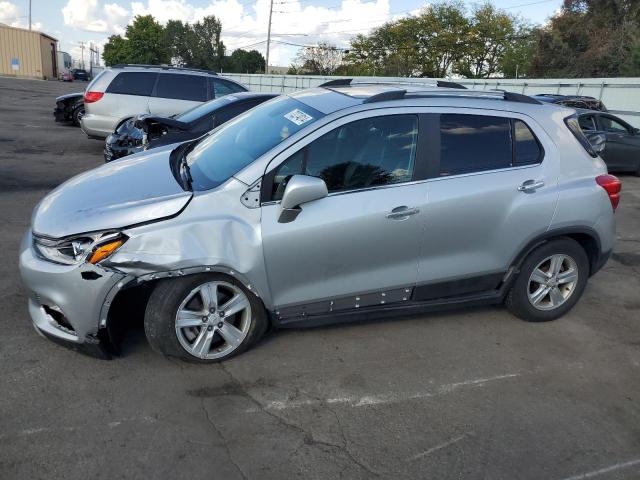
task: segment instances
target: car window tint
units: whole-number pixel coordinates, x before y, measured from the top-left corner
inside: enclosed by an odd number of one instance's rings
[[[223,80],[217,79],[211,79],[212,85],[212,90],[216,98],[226,95],[234,93],[246,91],[243,87],[232,82],[228,82]]]
[[[541,148],[535,136],[529,127],[522,120],[514,120],[515,153],[514,162],[515,165],[525,165],[539,163],[541,159]]]
[[[157,73],[145,72],[123,72],[118,74],[110,84],[106,91],[107,93],[122,94],[146,96],[150,96],[157,76]]]
[[[578,118],[579,124],[582,130],[585,131],[593,131],[597,130],[594,117],[591,115],[584,115],[579,117]]]
[[[441,152],[440,175],[444,176],[502,168],[511,166],[512,157],[511,128],[509,118],[488,116],[453,114],[442,114],[441,119],[440,131],[441,135]]]
[[[206,77],[193,75],[179,74],[160,74],[156,90],[156,97],[174,99],[203,102],[207,100],[207,92]]]
[[[255,106],[257,104],[254,102],[237,102],[234,104],[226,107],[215,113],[215,122],[216,126],[220,125],[228,121]]]
[[[609,117],[601,116],[600,119],[601,124],[604,131],[616,133],[628,133],[626,126],[619,122]]]
[[[358,189],[410,181],[413,175],[418,129],[418,121],[416,115],[394,115],[368,118],[350,123],[335,129],[312,142],[281,165],[275,173],[272,195],[273,200],[281,200],[287,180],[294,174],[304,174],[321,178],[325,181],[329,192]]]

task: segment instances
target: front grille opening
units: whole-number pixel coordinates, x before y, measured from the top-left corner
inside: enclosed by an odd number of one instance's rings
[[[47,305],[42,305],[44,310],[58,325],[64,329],[69,331],[75,333],[75,331],[73,327],[68,321],[62,312]]]

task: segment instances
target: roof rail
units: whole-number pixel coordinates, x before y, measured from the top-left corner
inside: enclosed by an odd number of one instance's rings
[[[359,85],[409,85],[416,86],[423,85],[434,86],[446,88],[465,89],[467,88],[460,83],[441,80],[433,80],[432,82],[418,81],[406,81],[400,80],[396,81],[390,80],[385,80],[377,81],[373,80],[357,81],[357,79],[349,78],[345,78],[341,79],[336,79],[317,85],[320,87],[329,87],[346,86],[350,85],[354,86]]]
[[[172,70],[191,71],[210,74],[211,75],[218,75],[218,73],[210,70],[201,69],[175,66],[171,65],[162,65],[140,64],[118,64],[114,65],[111,65],[110,68],[150,68],[166,70]]]
[[[385,91],[371,96],[366,98],[362,103],[371,103],[383,101],[394,100],[403,98],[407,92],[404,90],[388,90],[390,91]]]

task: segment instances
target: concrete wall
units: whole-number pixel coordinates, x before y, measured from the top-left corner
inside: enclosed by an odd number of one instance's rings
[[[595,97],[603,101],[609,110],[623,118],[636,127],[640,127],[640,78],[598,78],[594,79],[517,79],[463,80],[454,80],[469,88],[483,90],[493,89],[497,88],[532,95],[542,93],[556,93],[572,95],[586,95]],[[305,76],[248,74],[224,74],[227,76],[248,86],[251,90],[284,93],[315,86],[328,80],[345,77]],[[422,83],[425,79],[413,78],[383,77],[357,77],[357,81],[390,81],[406,83]]]
[[[0,75],[39,78],[53,78],[53,69],[49,43],[53,42],[56,46],[58,41],[39,32],[0,25]],[[12,59],[18,59],[20,65],[16,71],[12,68]]]

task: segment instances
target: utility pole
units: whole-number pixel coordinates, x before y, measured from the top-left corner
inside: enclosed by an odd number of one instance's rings
[[[270,0],[269,22],[268,25],[268,33],[267,40],[266,55],[265,74],[269,74],[268,66],[269,68],[269,57],[270,47],[271,25],[272,21],[273,5],[273,0]]]
[[[32,4],[32,0],[29,0],[29,30],[33,29],[32,28],[32,10],[31,6]]]
[[[84,64],[84,53],[85,43],[83,42],[79,42],[81,49],[81,68],[84,69],[85,69]]]

